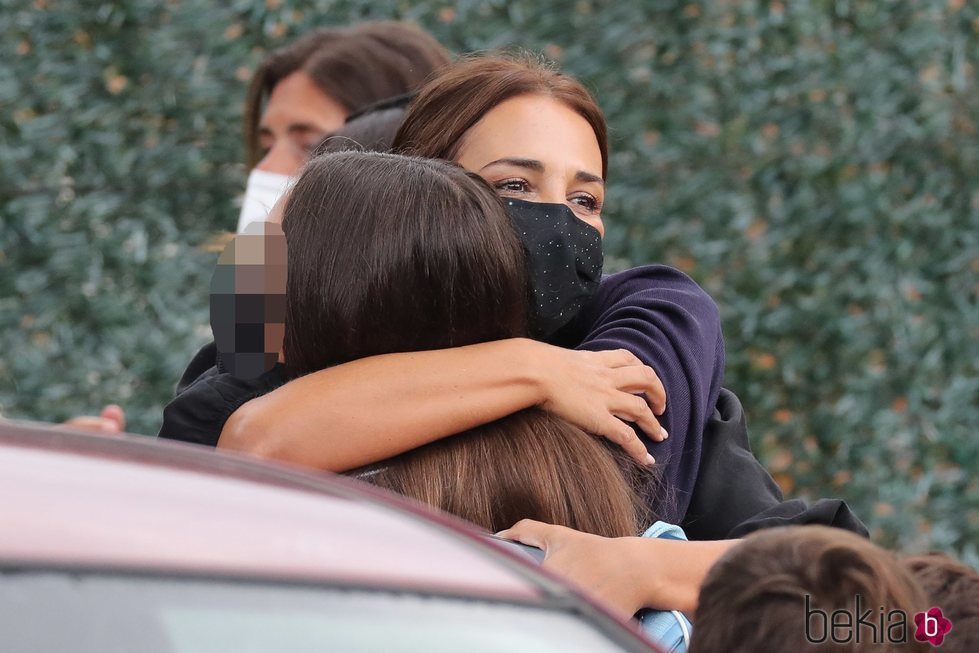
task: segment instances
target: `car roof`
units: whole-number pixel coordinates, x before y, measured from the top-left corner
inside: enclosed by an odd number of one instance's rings
[[[108,437],[25,423],[0,423],[0,496],[4,497],[3,517],[0,521],[0,566],[26,565],[190,573],[393,588],[533,602],[556,587],[535,577],[507,554],[496,554],[473,540],[478,536],[448,519],[423,515],[420,508],[353,480],[328,474],[308,472],[176,443],[159,442],[144,436]]]

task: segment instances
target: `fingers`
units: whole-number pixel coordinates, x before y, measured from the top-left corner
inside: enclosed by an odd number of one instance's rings
[[[656,462],[648,452],[644,444],[632,428],[623,422],[621,417],[615,416],[609,416],[597,434],[602,436],[621,447],[627,454],[641,464],[646,465],[651,465]]]
[[[118,422],[112,419],[107,419],[102,417],[88,416],[79,416],[64,422],[64,425],[78,429],[107,434],[115,434],[120,432]]]
[[[102,409],[101,418],[115,423],[116,427],[116,432],[121,432],[125,430],[126,423],[125,414],[122,408],[115,404],[109,404]]]
[[[515,541],[544,550],[547,550],[548,536],[551,531],[558,527],[529,519],[523,519],[515,524],[510,528],[495,534],[499,537]]]
[[[654,442],[661,442],[668,438],[668,433],[664,427],[659,423],[649,410],[648,405],[644,412],[633,418],[626,418],[628,421],[633,423],[641,430]],[[622,420],[623,416],[617,415]]]
[[[603,364],[616,372],[614,377],[617,387],[621,390],[633,393],[644,393],[658,416],[664,413],[666,406],[666,391],[664,385],[654,370],[649,366],[644,364],[637,356],[625,349],[620,349],[602,352],[595,352]]]
[[[639,366],[643,365],[642,361],[630,351],[623,349],[618,349],[606,351],[593,352],[606,367],[615,368],[630,366]]]
[[[610,411],[620,419],[634,423],[654,441],[659,442],[665,440],[668,436],[667,432],[655,418],[649,405],[643,397],[627,393],[622,393],[612,401]]]
[[[661,415],[665,412],[666,404],[666,397],[665,388],[653,369],[645,365],[617,367],[612,372],[615,385],[621,391],[636,394],[643,393],[656,415]]]

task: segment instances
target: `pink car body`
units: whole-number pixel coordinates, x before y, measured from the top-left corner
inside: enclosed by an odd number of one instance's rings
[[[434,597],[455,606],[489,605],[557,614],[608,644],[609,651],[655,651],[631,626],[622,623],[554,577],[458,521],[345,477],[311,472],[179,444],[158,442],[145,437],[104,437],[36,424],[0,422],[0,588],[11,578],[34,574],[69,574],[83,577],[177,579],[262,586],[344,589],[360,596]],[[35,641],[23,620],[15,620],[4,600],[32,594],[31,584],[22,592],[0,592],[0,613],[21,627],[25,641],[46,642],[44,632]],[[395,635],[388,650],[415,650],[414,644],[400,649]],[[38,598],[37,611],[47,611],[47,599]],[[508,634],[496,624],[491,631],[504,639]],[[554,631],[554,643],[572,634]],[[27,600],[20,607],[29,618],[32,609]],[[156,619],[157,613],[147,606],[147,619]],[[364,637],[373,641],[380,635],[364,632]],[[578,650],[569,644],[554,650]],[[194,650],[177,646],[160,650]],[[0,632],[7,629],[0,616]]]

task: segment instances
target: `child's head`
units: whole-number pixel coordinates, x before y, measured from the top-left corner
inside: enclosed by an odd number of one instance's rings
[[[508,528],[523,518],[534,519],[608,537],[635,536],[653,520],[644,493],[658,488],[655,476],[605,439],[597,438],[544,411],[529,409],[429,444],[376,465],[363,476],[376,485],[463,518],[493,533]]]
[[[926,651],[928,647],[914,639],[914,614],[927,608],[927,600],[914,578],[893,554],[850,532],[826,527],[807,526],[771,529],[752,534],[713,565],[701,589],[691,649],[692,653],[782,651],[801,653],[816,645],[816,650],[849,651]]]
[[[903,563],[912,573],[928,597],[930,607],[940,607],[944,617],[952,623],[952,630],[942,643],[942,651],[954,653],[979,651],[979,572],[969,566],[941,553],[930,553],[904,558]]]
[[[502,202],[485,182],[451,163],[387,154],[350,151],[319,156],[309,161],[290,194],[284,210],[283,227],[288,247],[288,272],[285,329],[285,359],[288,372],[293,377],[376,354],[439,349],[525,335],[529,297],[525,254]]]

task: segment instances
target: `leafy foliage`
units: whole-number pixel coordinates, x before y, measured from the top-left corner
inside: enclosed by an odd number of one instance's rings
[[[979,518],[979,209],[976,66],[979,61],[979,6],[960,0],[627,1],[614,3],[481,0],[403,2],[276,0],[212,3],[201,0],[111,0],[73,5],[60,0],[0,1],[0,266],[0,327],[5,355],[0,363],[0,402],[6,416],[58,420],[117,401],[125,405],[134,430],[153,434],[177,377],[195,348],[207,340],[207,285],[216,255],[205,246],[214,233],[233,228],[245,174],[239,124],[246,83],[264,53],[312,27],[376,18],[416,20],[457,52],[508,46],[542,51],[593,88],[614,129],[606,248],[618,266],[658,260],[683,268],[704,284],[722,307],[729,355],[727,381],[747,405],[755,447],[788,492],[810,496],[843,495],[885,544],[955,550],[976,562]]]

